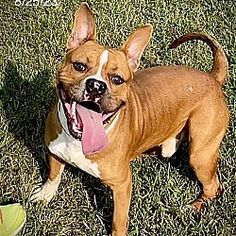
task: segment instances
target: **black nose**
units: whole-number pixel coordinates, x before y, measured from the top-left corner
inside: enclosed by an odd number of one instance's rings
[[[106,83],[102,81],[91,78],[86,81],[86,89],[88,93],[92,93],[96,95],[100,95],[104,94],[105,90],[106,92],[107,87]]]

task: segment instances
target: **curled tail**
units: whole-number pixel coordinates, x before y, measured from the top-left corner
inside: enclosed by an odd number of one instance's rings
[[[189,33],[180,37],[172,42],[169,48],[171,49],[175,48],[179,45],[187,41],[195,39],[201,40],[208,44],[210,47],[213,53],[213,65],[212,69],[209,73],[222,85],[227,76],[228,66],[228,61],[224,51],[223,50],[219,43],[214,39],[208,35],[206,34],[194,32],[195,33]]]

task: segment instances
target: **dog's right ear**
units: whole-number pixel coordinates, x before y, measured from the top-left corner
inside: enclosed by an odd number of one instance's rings
[[[69,50],[75,48],[89,40],[95,40],[96,35],[96,31],[95,20],[91,10],[90,9],[87,3],[83,2],[77,10],[75,14],[74,24],[73,27],[72,31],[67,41],[67,46],[66,44],[67,50]]]

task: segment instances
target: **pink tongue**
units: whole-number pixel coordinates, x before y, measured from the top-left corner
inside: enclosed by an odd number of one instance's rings
[[[81,139],[83,152],[85,155],[94,154],[104,149],[108,144],[108,138],[102,123],[102,114],[95,112],[84,107],[78,104],[77,105],[77,111],[79,115],[82,122],[83,126],[82,138]]]

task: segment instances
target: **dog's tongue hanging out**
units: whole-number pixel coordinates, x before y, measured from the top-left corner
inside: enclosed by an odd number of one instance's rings
[[[91,110],[84,107],[78,104],[77,105],[77,114],[79,117],[82,123],[83,129],[81,141],[84,154],[88,155],[90,154],[94,154],[103,150],[108,144],[108,138],[102,123],[102,114]]]

